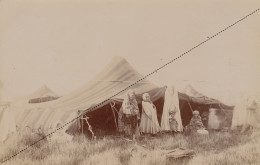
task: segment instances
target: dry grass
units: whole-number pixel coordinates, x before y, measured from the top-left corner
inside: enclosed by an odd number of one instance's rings
[[[252,135],[248,134],[241,135],[239,134],[228,132],[210,132],[209,136],[190,135],[178,134],[176,135],[162,134],[155,137],[147,136],[143,136],[136,141],[137,142],[128,141],[122,138],[109,137],[95,141],[97,142],[90,141],[81,136],[74,138],[72,142],[60,141],[43,141],[23,152],[5,163],[6,165],[21,164],[36,164],[71,165],[79,165],[83,164],[96,165],[115,165],[119,164],[126,165],[134,165],[139,164],[146,165],[166,164],[166,161],[164,151],[181,147],[193,149],[196,154],[189,162],[189,165],[196,164],[207,164],[211,165],[226,164],[260,164],[259,160],[260,154],[260,147],[259,134]],[[14,154],[39,138],[39,135],[33,135],[29,133],[24,133],[20,135],[13,136],[7,140],[4,144],[0,144],[0,159],[1,161]],[[184,163],[174,161],[169,163],[180,164],[186,164]]]

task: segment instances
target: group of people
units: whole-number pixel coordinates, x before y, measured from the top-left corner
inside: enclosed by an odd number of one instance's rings
[[[150,134],[154,135],[162,131],[168,131],[179,132],[183,131],[183,128],[181,120],[179,105],[178,94],[176,90],[172,87],[168,87],[165,94],[165,102],[161,121],[161,125],[159,125],[157,114],[157,110],[155,106],[151,100],[149,93],[144,93],[142,97],[142,107],[140,112],[134,91],[130,90],[127,93],[127,95],[122,104],[122,106],[119,112],[118,121],[118,126],[119,132],[123,132],[126,136],[132,136],[133,140],[141,134]]]
[[[142,134],[148,134],[155,135],[160,132],[181,132],[183,131],[191,133],[208,134],[206,127],[210,129],[218,129],[220,120],[216,117],[216,113],[214,108],[210,108],[207,117],[210,122],[205,125],[205,122],[203,122],[203,114],[200,114],[198,110],[193,110],[191,119],[188,125],[184,128],[182,124],[181,115],[179,105],[178,91],[172,86],[168,86],[165,92],[164,103],[162,115],[160,125],[158,120],[156,107],[153,103],[149,94],[145,92],[142,96],[141,108],[139,108],[136,98],[135,92],[131,90],[128,91],[120,109],[118,117],[118,131],[123,134],[135,140],[136,137]],[[232,128],[241,125],[247,126],[248,125],[253,125],[257,122],[251,118],[256,118],[254,113],[257,106],[255,100],[250,97],[246,100],[248,104],[244,104],[241,100],[237,101],[241,104],[237,104],[233,113]],[[80,119],[76,121],[78,121],[75,126],[79,129],[81,129]],[[59,135],[65,139],[70,139],[71,137],[64,135],[60,133]],[[242,127],[242,132],[248,127]],[[61,124],[62,123],[57,123],[57,129]],[[81,113],[78,111],[78,115]]]

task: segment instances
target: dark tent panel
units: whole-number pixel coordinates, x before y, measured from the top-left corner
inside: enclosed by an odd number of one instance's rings
[[[30,98],[29,103],[39,103],[46,102],[58,99],[60,97],[46,96],[48,97],[43,97],[31,99]]]

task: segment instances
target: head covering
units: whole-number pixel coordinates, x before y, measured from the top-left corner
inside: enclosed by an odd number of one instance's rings
[[[190,130],[194,130],[205,129],[204,125],[203,124],[200,116],[199,115],[199,111],[195,110],[194,112],[193,110],[193,116],[190,121],[188,127]],[[194,116],[197,115],[199,116]]]
[[[129,89],[127,92],[127,97],[130,101],[131,100],[135,99],[135,93],[133,90]],[[134,96],[134,98],[131,99],[131,94],[133,94]]]
[[[215,112],[217,110],[214,108],[209,108],[210,113],[211,112]]]
[[[143,100],[146,101],[152,101],[150,99],[150,95],[148,93],[144,93],[142,96]],[[145,100],[148,99],[145,97],[149,96],[149,100]]]
[[[126,98],[124,100],[122,105],[123,111],[124,114],[128,114],[128,115],[139,112],[138,105],[137,101],[136,101],[135,97],[132,99],[130,99],[130,94],[133,93],[134,95],[134,91],[130,90],[128,90]]]

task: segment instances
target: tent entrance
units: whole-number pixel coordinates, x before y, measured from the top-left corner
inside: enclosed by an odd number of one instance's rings
[[[189,102],[185,100],[180,100],[179,104],[180,108],[181,114],[182,123],[184,127],[189,124],[190,121],[193,115],[191,110],[198,110],[200,113],[201,118],[203,123],[206,128],[208,127],[208,121],[209,109],[211,108],[215,108],[216,110],[216,115],[218,118],[221,124],[220,127],[230,127],[232,122],[232,116],[233,110],[224,109],[218,104],[202,104],[191,102]]]
[[[109,103],[93,111],[87,113],[84,117],[88,116],[88,121],[91,126],[95,136],[100,137],[107,135],[112,135],[117,133],[117,127],[116,123],[118,123],[118,115],[117,110],[119,110],[121,106],[121,104],[117,103]],[[85,121],[81,122],[81,129],[83,126],[83,129],[81,133],[85,134],[86,136],[91,138],[92,136],[91,132],[88,129],[88,125],[86,121],[84,120]]]
[[[88,117],[88,121],[91,126],[94,133],[96,137],[101,137],[109,135],[117,135],[118,133],[118,113],[121,107],[122,103],[120,102],[112,102],[110,103],[105,105],[93,111],[87,113],[84,117]],[[164,98],[162,97],[154,101],[154,103],[157,109],[157,114],[159,123],[161,120],[162,113],[164,102]],[[87,121],[81,119],[80,121],[81,125],[80,133],[84,133],[87,137],[91,138],[92,136],[91,132],[87,129],[89,128]],[[137,105],[139,106],[140,114],[142,109],[141,103]]]

